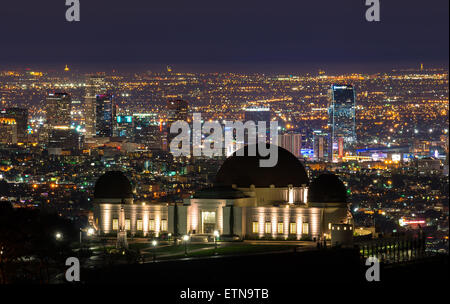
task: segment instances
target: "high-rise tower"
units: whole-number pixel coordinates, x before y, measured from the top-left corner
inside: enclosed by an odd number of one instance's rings
[[[329,119],[328,124],[330,131],[330,145],[332,160],[336,160],[344,155],[344,151],[350,149],[356,142],[355,112],[356,108],[356,96],[355,91],[352,85],[332,84],[330,91],[330,100],[328,109]]]
[[[163,150],[168,150],[171,142],[173,138],[178,135],[175,133],[170,134],[170,128],[173,123],[179,120],[183,121],[187,121],[188,107],[188,102],[180,99],[176,100],[169,100],[167,103],[167,124],[166,130],[164,130],[163,142],[162,143]]]
[[[80,136],[76,131],[70,128],[71,120],[71,97],[68,93],[62,92],[52,92],[46,95],[46,123],[48,138],[48,146],[50,154],[61,154],[63,150],[77,150],[80,146]]]
[[[0,110],[0,118],[10,118],[15,120],[17,129],[17,141],[22,143],[27,141],[28,123],[28,109],[24,108],[23,108],[12,107]]]
[[[270,131],[271,111],[269,107],[249,107],[245,109],[244,116],[244,122],[253,121],[255,125],[256,129],[255,129],[257,137],[257,142],[270,142]],[[258,122],[265,122],[265,128],[266,126],[265,134],[258,134]],[[245,129],[245,143],[249,143],[248,133]],[[272,144],[277,144],[276,142]]]
[[[103,137],[112,137],[114,129],[116,112],[115,107],[113,100],[113,96],[110,94],[102,94],[96,96],[96,136]]]
[[[89,76],[86,86],[86,92],[85,99],[84,112],[86,135],[85,133],[86,138],[90,138],[96,135],[96,106],[97,108],[96,97],[98,95],[105,94],[106,92],[104,77],[100,76]]]
[[[62,92],[52,92],[47,94],[46,101],[46,120],[47,126],[51,129],[67,129],[70,127],[71,117],[71,97],[68,93]]]
[[[302,141],[302,134],[296,133],[285,133],[287,134],[280,135],[278,136],[278,140],[279,146],[287,150],[292,153],[292,154],[298,158],[302,157],[301,153]]]

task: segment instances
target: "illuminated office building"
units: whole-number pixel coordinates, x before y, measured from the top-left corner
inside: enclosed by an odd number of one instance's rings
[[[278,140],[279,146],[287,150],[299,159],[302,155],[301,154],[302,142],[302,134],[292,133],[287,133],[282,135],[278,135]]]
[[[173,122],[178,121],[178,120],[185,121],[187,120],[188,109],[188,105],[187,101],[181,100],[169,100],[167,103],[167,125],[169,129]]]
[[[325,161],[329,160],[329,142],[330,144],[329,134],[318,130],[317,131],[313,131],[313,149],[314,157],[313,155],[314,160],[319,161]]]
[[[1,110],[0,113],[0,118],[9,118],[14,119],[16,123],[17,133],[17,141],[22,143],[27,142],[28,132],[28,109],[24,108],[10,107],[11,108],[6,108]]]
[[[183,100],[169,100],[167,103],[167,121],[166,128],[164,131],[163,141],[162,145],[164,150],[168,150],[171,142],[173,138],[177,136],[177,133],[170,133],[170,128],[173,123],[180,120],[183,121],[187,121],[188,107],[188,102]]]
[[[68,93],[62,92],[52,92],[47,94],[46,101],[46,120],[47,126],[51,129],[56,129],[69,128],[71,121],[71,97]]]
[[[96,95],[96,136],[101,137],[112,137],[114,133],[115,121],[115,116],[116,109],[114,104],[113,97],[111,94]]]
[[[70,154],[78,152],[82,148],[83,138],[75,129],[66,128],[62,129],[58,128],[50,130],[48,143],[47,145],[49,154],[61,155],[62,154]]]
[[[134,129],[134,142],[146,145],[150,149],[161,149],[161,132],[159,118],[157,113],[133,113]]]
[[[330,89],[330,100],[328,108],[328,112],[329,118],[328,123],[330,131],[330,149],[333,162],[344,156],[344,151],[348,151],[356,142],[355,112],[356,108],[356,94],[352,85],[333,84]]]
[[[0,117],[0,143],[3,144],[17,144],[18,140],[17,124],[15,119],[14,118],[10,118]]]
[[[116,126],[114,129],[114,134],[115,136],[124,137],[128,139],[132,139],[134,135],[134,123],[133,116],[131,115],[117,115],[116,118]]]
[[[70,129],[71,123],[71,97],[68,93],[62,92],[52,92],[47,94],[46,101],[46,122],[48,139],[47,144],[49,154],[55,154],[59,155],[64,153],[64,151],[77,149],[79,148],[80,138],[78,133],[74,130]]]
[[[256,131],[258,135],[257,142],[269,142],[270,138],[270,129],[271,113],[270,108],[266,107],[249,107],[244,110],[244,123],[248,121],[253,121],[256,127]],[[265,122],[266,131],[265,134],[258,134],[258,122]],[[245,143],[247,144],[249,143],[248,138],[248,132],[249,131],[245,130]]]
[[[86,92],[84,100],[85,100],[84,108],[84,112],[85,126],[86,132],[85,134],[86,138],[90,138],[96,135],[96,118],[97,106],[96,97],[97,95],[106,94],[106,91],[104,77],[98,76],[89,76],[86,85]]]

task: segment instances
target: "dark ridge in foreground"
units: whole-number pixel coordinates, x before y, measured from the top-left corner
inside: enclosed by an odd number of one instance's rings
[[[365,274],[367,267],[359,257],[358,252],[352,249],[328,250],[240,256],[158,262],[154,263],[113,266],[100,269],[87,269],[83,271],[82,281],[87,284],[147,284],[164,287],[169,286],[173,288],[230,286],[257,287],[262,288],[282,286],[286,288],[298,288],[299,284],[313,285],[322,284],[331,284],[344,285],[358,283],[362,284],[366,283]],[[449,281],[448,255],[432,257],[412,263],[392,266],[382,265],[380,273],[383,283],[395,280],[434,280]]]

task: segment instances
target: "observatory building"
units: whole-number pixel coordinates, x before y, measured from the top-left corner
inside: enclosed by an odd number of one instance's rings
[[[334,224],[348,224],[352,230],[352,218],[348,208],[346,187],[336,175],[329,173],[323,174],[310,181],[303,165],[297,158],[285,149],[278,147],[278,163],[273,167],[259,167],[261,156],[237,156],[236,153],[226,159],[216,176],[216,182],[213,187],[200,190],[193,194],[191,198],[185,199],[183,203],[137,204],[133,202],[132,185],[122,172],[111,171],[100,177],[95,186],[94,201],[94,214],[100,235],[116,233],[123,224],[129,234],[147,236],[151,234],[156,235],[165,232],[175,234],[212,235],[216,229],[222,235],[235,235],[241,238],[290,239],[309,239],[329,237]],[[125,223],[118,223],[122,207],[125,215]],[[245,146],[244,155],[249,154]]]

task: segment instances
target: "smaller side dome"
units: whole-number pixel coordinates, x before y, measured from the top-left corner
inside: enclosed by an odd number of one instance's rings
[[[310,185],[308,192],[308,201],[314,203],[347,203],[347,190],[344,184],[339,177],[334,174],[330,173],[324,173],[315,178]]]
[[[133,198],[132,185],[128,178],[120,171],[108,171],[98,179],[95,185],[94,194],[94,199],[122,199]]]

